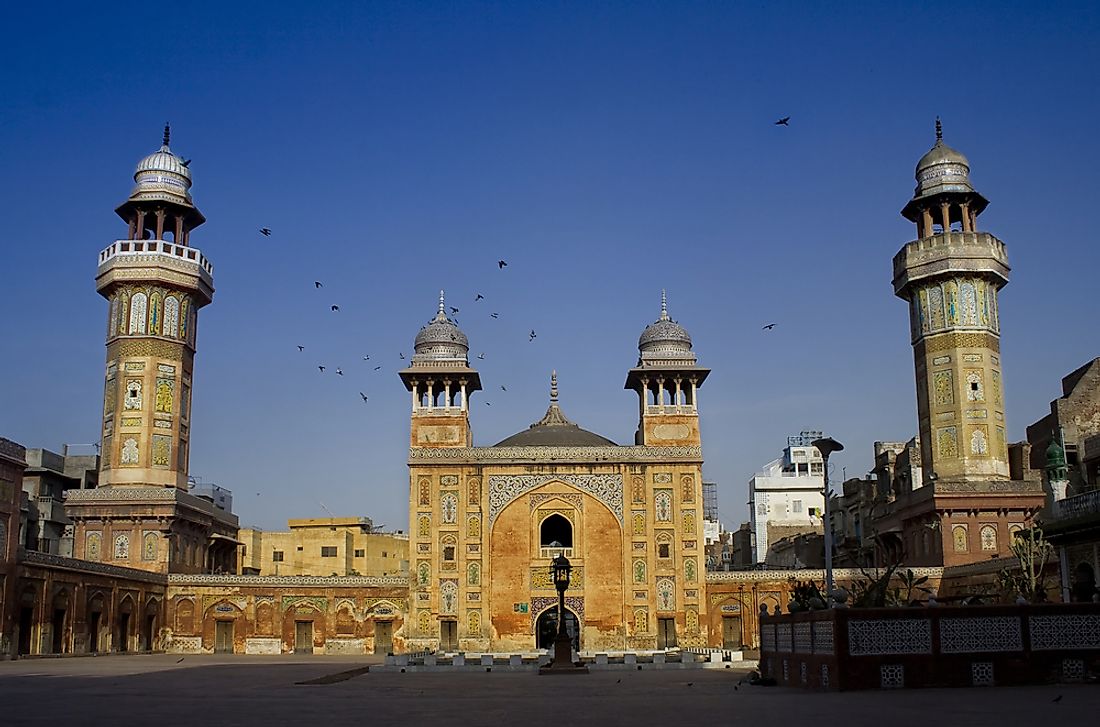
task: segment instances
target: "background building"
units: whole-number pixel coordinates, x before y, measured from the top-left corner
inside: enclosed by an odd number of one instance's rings
[[[73,556],[73,522],[64,514],[64,501],[68,491],[76,489],[95,489],[98,481],[99,457],[92,446],[72,447],[65,445],[62,454],[39,448],[26,450],[27,467],[23,477],[23,491],[25,498],[25,508],[20,529],[19,543],[27,549],[65,556]]]
[[[257,575],[295,576],[302,575],[327,576],[408,576],[408,536],[404,533],[374,532],[370,517],[346,518],[293,519],[288,521],[288,531],[267,532],[252,527],[239,530],[238,540],[242,543],[238,557],[239,573]]]
[[[749,498],[750,520],[754,539],[753,563],[766,564],[771,544],[783,538],[803,533],[822,532],[822,514],[824,506],[823,460],[820,453],[811,443],[822,436],[820,431],[803,431],[797,436],[788,437],[788,443],[781,457],[771,462],[749,481]]]

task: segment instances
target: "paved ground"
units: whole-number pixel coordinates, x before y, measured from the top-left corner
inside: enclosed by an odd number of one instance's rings
[[[522,724],[526,727],[640,723],[741,725],[810,724],[977,727],[981,725],[1092,724],[1100,708],[1100,687],[1090,685],[819,694],[786,689],[734,686],[745,673],[727,670],[599,672],[578,676],[540,676],[530,673],[398,674],[367,673],[320,686],[296,684],[379,662],[371,657],[236,657],[137,655],[0,662],[0,725],[59,725],[76,718],[75,725],[139,724],[148,727],[203,724],[217,727],[239,725],[370,725],[399,720],[406,725],[471,725]]]

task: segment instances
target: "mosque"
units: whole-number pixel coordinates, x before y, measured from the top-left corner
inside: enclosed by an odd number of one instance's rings
[[[187,490],[198,312],[214,299],[213,265],[190,239],[205,219],[192,201],[190,168],[171,148],[167,127],[161,147],[138,163],[131,195],[117,210],[128,234],[99,252],[96,288],[107,301],[101,468],[98,488],[68,491],[64,508],[73,525],[73,558],[18,548],[19,487],[1,487],[0,528],[0,651],[4,654],[165,649],[173,651],[380,653],[407,650],[519,651],[541,647],[556,626],[556,595],[548,573],[551,558],[563,552],[574,566],[565,619],[577,646],[589,651],[753,644],[758,607],[785,603],[786,575],[763,572],[707,573],[703,551],[700,392],[710,370],[699,365],[687,330],[671,317],[663,295],[659,315],[639,336],[637,364],[626,372],[625,387],[638,395],[638,425],[633,444],[619,444],[571,422],[561,406],[556,375],[551,375],[549,405],[541,420],[492,446],[473,446],[469,400],[481,387],[480,374],[470,364],[468,338],[446,314],[441,294],[437,316],[416,334],[414,356],[398,376],[410,395],[408,576],[288,576],[234,573],[241,550],[236,516]],[[1006,448],[997,296],[1009,273],[1004,244],[976,227],[987,201],[971,187],[966,157],[944,144],[938,128],[936,145],[916,166],[917,191],[902,213],[916,224],[918,239],[905,245],[893,263],[895,291],[910,303],[921,446],[930,504],[958,520],[943,531],[939,554],[960,552],[954,541],[1013,510],[1023,520],[1040,507],[1043,495],[1012,489]],[[21,446],[1,440],[0,479],[21,477]],[[926,509],[898,514],[899,542],[927,515]],[[1007,555],[1007,538],[980,555]]]

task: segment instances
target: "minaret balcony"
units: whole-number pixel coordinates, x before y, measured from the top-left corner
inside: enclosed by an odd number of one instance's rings
[[[697,415],[697,410],[695,406],[691,405],[646,405],[645,414],[654,415]]]
[[[918,280],[946,274],[984,274],[995,279],[999,287],[1007,284],[1010,269],[1004,243],[991,234],[983,232],[949,232],[937,234],[907,243],[895,256],[893,262],[893,283],[896,296],[907,298],[906,288]]]
[[[466,409],[460,406],[444,407],[438,406],[434,407],[423,406],[415,408],[412,416],[423,416],[427,417],[446,416],[453,416],[457,417],[466,415]]]
[[[131,270],[147,267],[162,267],[196,277],[195,287],[207,295],[208,303],[213,294],[213,266],[205,256],[196,248],[161,240],[119,240],[102,250],[99,256],[99,268],[97,278],[97,288],[102,290],[116,279],[134,279]],[[124,274],[116,274],[123,269],[128,271]]]

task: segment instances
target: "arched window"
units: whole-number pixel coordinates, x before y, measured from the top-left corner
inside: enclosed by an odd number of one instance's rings
[[[954,551],[958,553],[964,553],[968,551],[968,537],[966,525],[955,525],[952,529],[952,534]]]
[[[178,333],[179,313],[179,300],[174,296],[168,295],[165,300],[164,305],[163,335],[170,337],[176,337]]]
[[[129,546],[130,545],[129,536],[125,534],[120,534],[115,538],[114,545],[114,558],[118,560],[129,560]]]
[[[441,514],[443,523],[456,523],[458,506],[457,505],[457,495],[454,493],[445,493],[441,499]]]
[[[147,313],[147,297],[145,293],[135,293],[131,299],[128,332],[130,334],[144,334],[146,330],[147,321],[146,317]]]
[[[555,513],[543,520],[540,526],[540,544],[542,548],[556,547],[573,548],[573,528],[569,520],[560,514]]]
[[[986,525],[981,528],[980,533],[981,546],[983,551],[996,551],[998,546],[997,543],[997,531],[995,526],[991,525]]]
[[[657,606],[660,611],[670,611],[675,610],[675,589],[674,582],[670,579],[665,578],[657,582]]]

